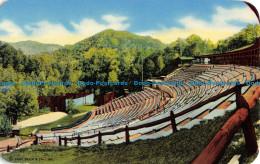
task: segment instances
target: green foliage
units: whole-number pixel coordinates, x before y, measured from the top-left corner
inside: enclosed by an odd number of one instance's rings
[[[73,114],[72,115],[80,113],[80,110],[79,110],[75,108],[71,109],[73,110],[70,110],[69,114]]]
[[[218,45],[216,49],[215,50],[216,53],[221,53],[230,51],[236,49],[252,44],[256,42],[256,41],[260,36],[260,28],[259,24],[255,24],[254,26],[250,24],[248,24],[247,28],[242,29],[240,32],[224,40],[222,40],[218,41]]]
[[[180,56],[183,57],[191,57],[208,54],[226,52],[253,43],[260,34],[259,25],[249,25],[239,33],[223,41],[219,41],[217,45],[211,41],[203,39],[196,35],[192,35],[185,39],[178,38],[177,40],[167,46],[158,40],[147,37],[140,36],[123,31],[106,30],[91,37],[77,43],[55,51],[50,54],[44,52],[36,56],[25,56],[22,51],[15,49],[8,44],[0,42],[0,81],[14,81],[17,85],[23,80],[30,81],[44,81],[48,82],[55,81],[59,81],[64,82],[69,81],[73,85],[67,86],[62,85],[42,86],[33,87],[31,86],[22,87],[18,85],[10,87],[12,88],[1,93],[0,107],[14,122],[20,117],[32,116],[38,105],[36,99],[38,95],[53,96],[65,95],[67,93],[74,93],[80,91],[92,91],[97,95],[106,93],[115,89],[122,93],[126,87],[131,91],[141,90],[141,86],[134,86],[133,81],[142,81],[142,72],[144,75],[144,80],[153,76],[159,76],[168,74],[178,67],[176,59]],[[77,85],[77,81],[124,81],[128,83],[128,86],[83,86]],[[39,49],[45,47],[34,42],[21,42],[26,46],[36,44]],[[24,113],[21,108],[26,108]]]
[[[82,113],[89,112],[90,111],[97,108],[98,106],[89,105],[87,104],[83,104],[85,105],[81,105],[73,108],[79,110],[81,114]]]
[[[117,74],[115,70],[113,70],[110,72],[109,73],[108,81],[113,82],[118,82],[119,81],[118,78]]]
[[[91,47],[95,47],[99,49],[103,48],[107,48],[120,50],[133,49],[137,50],[138,49],[150,49],[161,50],[165,48],[165,44],[161,43],[159,40],[151,38],[152,37],[146,36],[146,37],[133,34],[126,31],[105,30],[105,31],[99,33],[91,37],[77,43],[71,47],[69,49],[81,52],[85,51],[91,48]]]
[[[23,55],[21,51],[17,51],[12,47],[8,44],[0,42],[0,63],[2,64],[3,68],[7,68],[9,64],[10,65],[17,71],[24,71],[28,63],[27,62],[27,58]]]
[[[75,105],[74,104],[74,100],[73,99],[69,99],[68,102],[67,107],[66,105],[66,110],[68,114],[74,114],[73,111],[74,113],[73,109]]]
[[[11,86],[11,88],[7,91],[6,96],[4,100],[4,106],[6,114],[11,120],[12,124],[16,124],[18,119],[22,116],[25,115],[23,116],[33,115],[33,113],[37,111],[38,105],[36,88],[34,86],[30,86],[24,87],[20,85],[15,85],[17,86]]]
[[[166,47],[163,51],[159,51],[155,52],[146,58],[145,62],[145,66],[146,78],[153,76],[166,75],[178,67],[176,59],[180,56],[181,57],[192,57],[211,54],[215,54],[227,52],[236,49],[249,45],[253,44],[259,38],[260,34],[260,27],[258,24],[254,25],[248,24],[248,26],[235,35],[224,40],[220,40],[216,45],[210,40],[203,39],[200,37],[194,34],[185,39],[178,38],[178,39]],[[150,60],[147,59],[151,59],[155,64],[155,70]]]
[[[0,114],[1,114],[0,117],[0,133],[7,132],[11,132],[12,130],[11,123],[10,125],[10,120],[2,111]]]
[[[156,61],[156,74],[159,75],[160,75],[160,74],[162,70],[165,66],[162,56],[158,56],[157,60]]]
[[[49,112],[52,110],[48,107],[44,107],[46,108],[38,109],[39,114],[40,113],[44,113]]]
[[[152,77],[154,69],[155,69],[155,65],[153,61],[151,59],[147,59],[147,61],[145,65],[144,64],[145,74],[145,78],[147,79],[151,77]]]

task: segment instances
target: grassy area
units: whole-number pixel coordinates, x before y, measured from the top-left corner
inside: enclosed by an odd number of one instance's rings
[[[88,112],[92,110],[97,108],[99,106],[94,106],[86,104],[82,105],[78,106],[73,108],[76,109],[80,111],[80,113],[87,112]]]
[[[50,128],[58,127],[58,125],[64,126],[68,126],[76,123],[85,118],[86,115],[85,114],[77,117],[72,117],[72,115],[68,115],[54,122],[53,122],[46,124],[35,126],[28,127],[20,130],[21,134],[30,134],[34,129],[38,128],[38,131],[48,131],[52,129]]]
[[[130,144],[110,145],[95,146],[88,148],[81,147],[47,146],[37,145],[12,152],[7,154],[3,154],[3,158],[10,162],[19,163],[25,162],[34,163],[40,163],[36,161],[28,161],[29,158],[41,159],[41,163],[75,163],[73,164],[82,163],[157,163],[174,163],[183,164],[190,163],[204,148],[211,140],[217,132],[234,112],[226,113],[223,117],[219,117],[213,120],[204,122],[196,126],[189,130],[182,130],[167,137],[163,137],[155,140],[139,141]],[[242,142],[234,147],[233,143],[237,142],[237,140],[241,140],[241,129],[234,138],[232,143],[228,148],[220,163],[227,163],[233,156],[233,155],[242,153],[241,162],[246,163],[253,160],[256,155],[254,157],[248,158],[243,154],[245,151],[245,146]],[[252,116],[255,123],[259,118],[258,114],[259,110],[252,110]],[[256,131],[259,135],[259,126],[256,126]],[[259,109],[259,104],[256,105]]]

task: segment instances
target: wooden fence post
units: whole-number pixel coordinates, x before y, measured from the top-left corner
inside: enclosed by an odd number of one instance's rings
[[[60,147],[62,143],[60,142],[62,142],[61,137],[60,135],[59,137],[59,145]]]
[[[10,152],[10,146],[8,144],[7,148],[7,152]]]
[[[129,130],[128,126],[126,124],[125,129],[125,141],[128,145],[130,143]]]
[[[236,85],[235,88],[236,98],[237,100],[240,96],[241,98],[241,88],[243,88],[239,85]]]
[[[64,142],[64,146],[67,146],[67,139],[65,135]]]
[[[81,139],[79,134],[78,136],[78,146],[82,145],[81,144]]]
[[[248,111],[246,108],[242,108],[237,110],[235,114],[229,118],[217,133],[206,147],[201,152],[191,163],[194,164],[208,164],[208,163],[212,164],[216,164],[220,160],[235,134],[238,130],[243,124],[248,117]]]
[[[242,125],[243,130],[245,138],[247,151],[247,155],[250,156],[256,153],[258,148],[257,141],[255,133],[253,124],[250,113],[249,114],[249,115],[245,122]]]
[[[43,136],[41,134],[41,140],[43,140]]]
[[[170,115],[171,121],[172,130],[173,132],[177,132],[178,131],[176,127],[175,117],[173,111],[170,111]]]
[[[245,122],[242,125],[243,130],[246,142],[247,151],[248,155],[249,156],[253,154],[257,151],[257,143],[254,129],[250,113],[250,108],[248,103],[244,98],[241,93],[241,88],[243,88],[239,85],[237,85],[235,89],[236,97],[236,99],[237,109],[244,108],[246,108],[248,111],[249,115]]]
[[[99,130],[98,137],[98,145],[101,146],[102,139],[102,135],[100,131]]]
[[[39,136],[35,135],[35,145],[39,144],[38,143],[38,137]]]
[[[242,89],[241,85],[236,85],[235,87],[236,101],[237,109],[244,108],[249,109],[249,106],[247,102],[244,98],[241,93],[241,89]]]

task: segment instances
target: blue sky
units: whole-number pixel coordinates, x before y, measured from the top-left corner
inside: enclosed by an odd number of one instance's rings
[[[184,1],[180,0],[90,0],[8,0],[0,9],[0,40],[11,42],[26,40],[34,40],[47,43],[72,44],[106,29],[124,30],[141,35],[149,35],[166,43],[169,43],[180,37],[184,38],[194,33],[199,35],[206,39],[208,38],[214,41],[225,38],[237,32],[243,28],[249,23],[255,24],[258,21],[252,11],[242,2],[227,0],[188,0]]]

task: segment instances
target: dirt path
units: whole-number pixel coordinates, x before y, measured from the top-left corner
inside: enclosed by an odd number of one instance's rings
[[[20,126],[22,128],[26,128],[24,127],[39,125],[48,123],[53,122],[65,116],[67,116],[67,114],[63,112],[51,112],[53,113],[44,114],[39,116],[33,117],[23,121],[17,123],[17,126]]]
[[[16,146],[16,145],[18,141],[17,137],[12,137],[14,138],[10,138],[5,140],[0,141],[0,151],[6,151],[8,145],[11,146]]]
[[[29,139],[23,140],[19,139],[20,141],[19,145],[20,146],[16,147],[18,143],[18,138],[16,135],[15,137],[0,141],[0,153],[4,153],[7,152],[7,147],[10,146],[10,151],[13,151],[14,149],[18,149],[30,146],[33,144],[34,140],[35,139]]]

